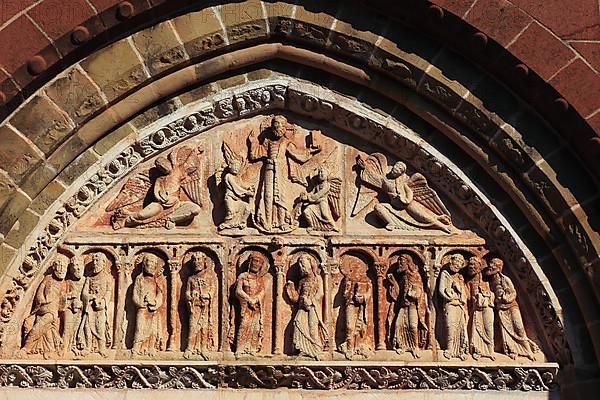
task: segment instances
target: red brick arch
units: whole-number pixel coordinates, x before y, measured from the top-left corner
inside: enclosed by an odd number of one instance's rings
[[[575,150],[592,170],[599,171],[596,159],[600,154],[600,11],[597,0],[585,0],[566,2],[559,0],[546,1],[536,0],[408,0],[400,2],[385,0],[364,1],[365,6],[414,26],[476,62],[514,90],[556,127],[563,131]],[[118,37],[119,33],[135,31],[149,22],[190,6],[194,2],[183,0],[72,0],[67,2],[59,0],[4,0],[0,7],[0,117],[4,117],[50,77],[65,66]]]

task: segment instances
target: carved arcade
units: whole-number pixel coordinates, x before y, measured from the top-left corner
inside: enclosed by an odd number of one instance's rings
[[[516,287],[484,235],[463,212],[446,203],[422,173],[411,172],[411,164],[374,151],[368,144],[344,145],[338,132],[324,133],[289,122],[283,115],[255,117],[177,147],[144,163],[98,202],[98,206],[79,220],[30,294],[15,341],[17,358],[93,359],[97,358],[124,359],[131,357],[158,359],[244,360],[253,358],[362,361],[371,360],[479,361],[481,357],[493,360],[546,361],[535,330],[522,318]],[[200,122],[189,117],[186,129],[193,129]]]

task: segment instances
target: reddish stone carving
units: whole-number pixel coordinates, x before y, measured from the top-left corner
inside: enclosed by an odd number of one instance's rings
[[[366,185],[374,188],[385,196],[386,202],[376,204],[374,209],[376,214],[384,223],[387,230],[403,229],[407,224],[414,227],[436,229],[449,233],[453,231],[450,213],[438,196],[428,185],[426,178],[419,173],[409,176],[406,172],[406,164],[402,162],[397,162],[389,169],[386,157],[380,153],[375,153],[365,159],[359,156],[356,161],[359,172],[360,181]],[[357,214],[372,203],[373,190],[361,188],[354,206],[353,215]]]
[[[62,357],[69,351],[75,355],[79,355],[79,351],[77,348],[76,337],[77,331],[81,321],[83,306],[81,298],[82,293],[85,282],[84,273],[84,264],[80,257],[72,257],[69,267],[67,283],[67,289],[66,302],[64,312],[64,325],[62,339]]]
[[[136,324],[132,352],[137,355],[143,355],[154,356],[157,351],[165,350],[167,334],[166,318],[167,286],[159,257],[151,253],[147,253],[142,256],[141,262],[143,271],[136,279],[133,290],[133,302],[137,310],[136,315]]]
[[[210,267],[206,255],[200,252],[191,255],[191,260],[194,270],[194,275],[190,276],[187,283],[185,294],[186,301],[189,308],[189,324],[188,345],[184,355],[185,358],[189,358],[193,355],[198,355],[207,361],[208,357],[208,353],[215,350],[215,330],[218,319],[213,310],[214,303],[218,302],[217,293],[218,288],[217,284],[218,280],[216,275]]]
[[[92,255],[91,269],[83,287],[81,297],[83,308],[81,322],[77,334],[77,348],[84,356],[90,352],[98,352],[102,357],[107,357],[106,351],[111,342],[111,330],[108,315],[109,307],[111,306],[110,299],[114,282],[112,277],[109,272],[110,264],[105,254],[101,252],[97,252]]]
[[[503,353],[514,359],[518,356],[524,356],[534,361],[535,359],[534,353],[538,352],[538,346],[528,338],[523,322],[519,306],[516,300],[517,294],[516,290],[510,278],[503,274],[502,271],[504,264],[502,260],[498,258],[493,258],[485,272],[491,279],[491,286],[494,292],[497,312],[501,335]]]
[[[466,359],[468,351],[467,320],[467,307],[468,291],[464,281],[464,277],[460,274],[460,270],[467,266],[463,254],[453,254],[450,258],[447,268],[441,271],[439,282],[439,292],[443,307],[446,347],[443,354],[447,359],[454,358]]]
[[[295,315],[293,321],[293,345],[299,356],[303,356],[316,359],[320,358],[325,344],[328,340],[328,334],[327,329],[321,318],[322,299],[324,294],[322,281],[317,263],[313,256],[305,253],[300,256],[298,260],[298,265],[301,277],[297,289],[292,281],[286,282],[286,288],[287,294],[292,303],[296,305]]]
[[[470,351],[474,359],[485,357],[495,360],[494,353],[494,302],[495,298],[494,294],[490,289],[489,283],[483,279],[482,272],[485,266],[483,260],[477,257],[471,257],[468,261],[467,272],[470,278],[467,283],[469,290],[469,321]]]
[[[238,319],[239,319],[235,340],[235,351],[236,357],[249,356],[255,355],[261,351],[263,343],[264,329],[264,315],[266,304],[264,304],[265,288],[263,275],[268,271],[269,264],[266,259],[260,252],[255,251],[250,253],[247,261],[248,267],[248,271],[240,274],[237,279],[235,286],[235,294],[240,306]]]
[[[292,141],[295,133],[295,127],[288,123],[284,116],[276,116],[271,119],[270,127],[262,131],[262,141],[253,130],[248,137],[250,161],[262,161],[264,166],[259,187],[259,195],[257,199],[256,210],[254,217],[254,224],[261,232],[270,233],[280,233],[289,232],[293,229],[291,212],[293,200],[289,199],[289,192],[285,189],[288,182],[301,182],[305,178],[300,175],[299,165],[305,163],[315,154],[321,151],[320,147],[314,144],[304,149],[300,148]]]
[[[419,358],[419,349],[424,347],[427,341],[427,324],[425,318],[427,309],[422,279],[417,266],[410,255],[404,253],[398,258],[396,271],[400,276],[398,282],[393,273],[389,273],[387,277],[390,284],[389,293],[394,302],[390,307],[388,314],[388,322],[390,335],[388,341],[398,353],[410,352],[414,358]]]
[[[23,346],[18,355],[21,357],[28,354],[42,354],[45,359],[57,354],[60,351],[62,343],[60,332],[60,321],[59,312],[64,308],[64,300],[66,285],[65,279],[67,272],[67,260],[63,257],[56,257],[51,266],[51,274],[44,277],[37,290],[34,301],[34,307],[29,315],[24,321],[25,341]]]
[[[117,198],[106,208],[106,212],[112,212],[111,222],[115,230],[125,227],[165,227],[170,230],[177,225],[189,224],[200,211],[202,194],[201,190],[202,186],[201,161],[199,155],[204,151],[186,146],[182,146],[171,152],[167,158],[160,156],[155,160],[155,168],[130,179],[126,182]],[[150,192],[152,196],[152,202],[144,206],[144,200]],[[151,178],[156,174],[160,174],[156,179]],[[184,201],[182,191],[188,199]]]

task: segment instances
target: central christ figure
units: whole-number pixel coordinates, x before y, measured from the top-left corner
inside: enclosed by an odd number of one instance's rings
[[[275,116],[271,119],[270,128],[265,130],[265,139],[260,142],[253,130],[248,137],[249,155],[251,161],[262,160],[264,164],[258,193],[254,223],[259,230],[268,233],[290,232],[293,228],[291,214],[291,210],[293,203],[293,192],[289,186],[290,182],[301,183],[304,178],[300,172],[300,165],[306,162],[315,154],[321,151],[320,146],[312,146],[306,149],[299,149],[294,142],[294,129],[283,116]]]

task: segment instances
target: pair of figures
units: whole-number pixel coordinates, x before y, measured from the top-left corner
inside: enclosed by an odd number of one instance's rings
[[[468,353],[472,354],[474,358],[487,357],[494,360],[494,319],[497,314],[501,336],[502,352],[514,359],[520,355],[535,361],[535,354],[537,347],[527,336],[516,297],[516,291],[512,282],[506,275],[502,274],[503,261],[493,257],[488,268],[484,269],[484,262],[475,256],[469,259],[467,272],[470,279],[466,282],[460,270],[467,266],[465,258],[460,254],[453,254],[450,258],[448,269],[444,269],[440,274],[439,293],[442,301],[445,318],[446,348],[443,353],[446,358],[455,358],[466,359]]]
[[[313,155],[321,151],[321,147],[312,145],[307,148],[301,148],[294,143],[294,129],[283,116],[273,116],[269,128],[265,130],[266,137],[260,142],[253,130],[248,137],[248,159],[235,153],[225,141],[222,148],[227,167],[222,182],[224,190],[225,217],[218,230],[245,229],[248,218],[252,216],[253,224],[263,233],[283,233],[292,231],[298,227],[298,219],[302,215],[310,231],[338,231],[335,221],[340,217],[340,202],[341,180],[331,177],[326,167],[322,166],[316,170],[314,175],[309,178],[312,187],[294,200],[289,197],[293,191],[291,185],[296,183],[306,186],[305,177],[300,166],[311,159]],[[263,162],[258,187],[246,182],[244,174],[248,162]]]
[[[46,359],[58,353],[62,355],[69,351],[78,356],[97,351],[103,358],[107,356],[106,350],[110,344],[110,332],[108,314],[113,281],[108,270],[108,261],[105,255],[99,252],[92,255],[92,266],[89,274],[84,278],[84,266],[76,256],[70,265],[65,257],[57,257],[51,267],[52,272],[43,279],[36,292],[33,311],[24,321],[25,340],[20,355],[41,353]],[[67,275],[69,268],[71,273],[68,280]],[[61,335],[61,316],[63,324]]]

